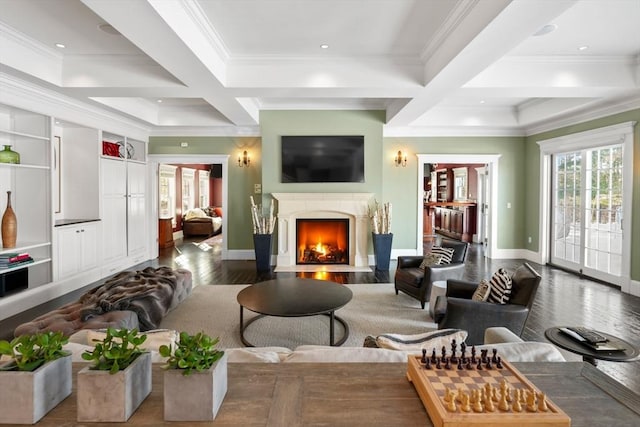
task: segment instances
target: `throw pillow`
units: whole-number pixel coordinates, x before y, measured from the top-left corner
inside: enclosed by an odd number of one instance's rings
[[[431,249],[430,253],[440,255],[441,259],[440,264],[450,264],[452,260],[454,252],[454,248],[447,248],[439,246],[433,246]]]
[[[483,279],[478,286],[471,298],[474,301],[479,301],[483,302],[488,300],[491,288],[490,283],[485,279]]]
[[[378,347],[388,349],[398,350],[419,351],[423,349],[430,350],[434,348],[438,350],[444,346],[449,350],[453,339],[459,344],[465,341],[468,335],[467,331],[458,329],[442,329],[425,333],[412,335],[389,334],[377,335],[376,340]]]
[[[488,301],[493,303],[504,304],[508,303],[511,295],[512,283],[511,277],[504,268],[501,268],[494,273],[490,281],[490,291]]]
[[[441,263],[442,257],[440,255],[432,253],[428,253],[426,254],[425,254],[424,258],[420,266],[421,269],[435,265],[439,265]]]

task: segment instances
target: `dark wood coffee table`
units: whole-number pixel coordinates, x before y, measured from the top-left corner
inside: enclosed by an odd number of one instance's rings
[[[246,327],[264,316],[287,317],[302,317],[318,315],[325,315],[330,317],[330,338],[329,342],[331,346],[341,346],[349,336],[348,324],[342,319],[335,315],[335,311],[348,303],[352,298],[352,291],[345,286],[330,281],[296,278],[289,278],[259,282],[244,289],[238,293],[237,300],[240,305],[240,337],[243,344],[249,347],[255,347],[243,337]],[[344,326],[344,333],[341,339],[335,343],[334,334],[334,324],[336,320]],[[244,312],[245,308],[260,315],[244,321]]]
[[[587,346],[576,341],[560,331],[560,327],[553,327],[545,330],[545,337],[552,343],[565,350],[581,355],[584,361],[590,363],[595,366],[598,359],[601,360],[617,362],[628,362],[635,361],[640,359],[640,350],[630,343],[610,334],[599,331],[596,332],[608,339],[609,343],[625,350],[617,351],[605,351],[595,350]]]

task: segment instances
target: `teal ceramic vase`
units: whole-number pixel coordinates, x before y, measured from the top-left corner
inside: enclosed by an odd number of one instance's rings
[[[16,151],[11,150],[11,145],[4,145],[4,150],[0,150],[0,163],[6,163],[19,164],[20,162],[20,157],[19,153],[15,152]]]

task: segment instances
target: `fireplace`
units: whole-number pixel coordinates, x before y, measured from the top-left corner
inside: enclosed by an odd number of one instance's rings
[[[368,254],[369,228],[368,205],[374,194],[370,193],[271,193],[277,201],[277,245],[276,272],[295,271],[312,272],[323,271],[346,272],[371,271]],[[330,262],[314,262],[299,263],[299,244],[297,238],[297,229],[298,219],[311,220],[339,220],[346,223],[347,244],[345,244],[346,260],[340,263]],[[335,242],[335,246],[342,248],[342,243]],[[304,243],[309,246],[318,242]]]
[[[296,264],[349,264],[349,219],[298,218],[296,221],[296,239],[298,251]]]

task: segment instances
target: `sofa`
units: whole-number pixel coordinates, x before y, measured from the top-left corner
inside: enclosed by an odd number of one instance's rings
[[[285,347],[265,347],[231,348],[223,349],[227,354],[229,363],[406,363],[408,355],[421,353],[420,347],[410,350],[396,350],[380,348],[360,347],[335,347],[319,345],[302,345],[292,350]],[[488,328],[485,334],[485,343],[477,348],[478,352],[484,348],[497,349],[502,358],[511,362],[565,362],[564,358],[558,349],[550,343],[525,341],[504,327]],[[147,331],[148,338],[143,347],[151,352],[153,363],[162,363],[166,361],[157,353],[157,348],[163,344],[170,345],[178,339],[178,332],[170,330]],[[84,351],[93,349],[92,341],[101,338],[101,332],[91,331],[81,331],[72,335],[65,349],[71,352],[73,361],[82,361],[80,354]]]
[[[214,208],[210,207],[211,208],[196,208],[186,211],[182,217],[182,229],[184,237],[195,236],[212,236],[221,233],[222,229],[222,209],[218,207]]]

